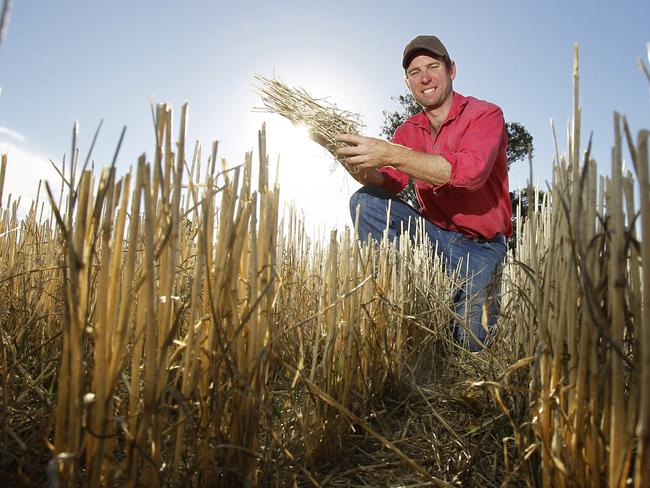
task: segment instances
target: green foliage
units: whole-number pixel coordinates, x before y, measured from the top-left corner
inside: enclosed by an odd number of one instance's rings
[[[505,124],[508,137],[508,143],[506,149],[508,169],[512,163],[525,159],[528,155],[530,150],[531,158],[533,153],[533,138],[523,125],[517,122],[509,122]]]
[[[397,110],[392,112],[383,111],[384,120],[381,128],[382,130],[380,135],[388,139],[392,139],[395,131],[406,119],[418,113],[423,109],[420,106],[409,93],[395,97],[391,97],[392,101],[396,101],[401,105],[401,110]]]

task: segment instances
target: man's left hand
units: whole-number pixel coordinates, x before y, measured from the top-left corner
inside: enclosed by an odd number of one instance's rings
[[[392,164],[394,157],[394,145],[384,140],[368,137],[350,134],[339,134],[335,137],[337,141],[351,144],[337,150],[337,155],[346,159],[347,162],[351,168],[364,169],[380,168]]]

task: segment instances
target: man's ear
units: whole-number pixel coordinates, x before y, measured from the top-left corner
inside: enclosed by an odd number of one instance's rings
[[[404,80],[406,85],[409,90],[410,92],[411,90],[411,89],[409,81],[407,77],[405,76]]]
[[[450,77],[452,81],[455,79],[456,75],[456,66],[455,62],[452,61],[450,69]]]

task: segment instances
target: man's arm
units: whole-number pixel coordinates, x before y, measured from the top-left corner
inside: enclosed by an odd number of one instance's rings
[[[377,139],[347,134],[337,136],[338,140],[351,145],[339,150],[338,154],[346,159],[350,166],[362,169],[377,169],[387,166],[393,166],[400,174],[405,174],[436,187],[448,184],[460,191],[472,192],[480,188],[488,179],[500,151],[505,151],[506,134],[502,111],[495,105],[472,116],[470,122],[455,150],[436,150],[435,154],[423,153],[398,144],[393,144]]]
[[[426,182],[434,186],[438,186],[448,183],[451,177],[451,165],[444,157],[437,155],[422,153],[403,146],[378,139],[348,134],[340,134],[335,138],[339,141],[352,144],[336,151],[338,155],[346,158],[348,164],[351,169],[350,174],[363,184],[367,183],[356,177],[352,171],[356,168],[359,174],[367,172],[373,179],[376,172],[382,179],[379,183],[371,183],[380,185],[383,180],[383,174],[377,169],[389,165],[416,179]]]

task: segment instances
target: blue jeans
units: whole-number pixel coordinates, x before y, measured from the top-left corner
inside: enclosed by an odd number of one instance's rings
[[[442,255],[446,270],[454,272],[461,258],[460,277],[461,283],[453,298],[456,316],[453,327],[454,340],[471,351],[481,350],[483,346],[488,344],[494,332],[494,326],[499,314],[500,275],[507,249],[505,237],[500,235],[489,241],[482,242],[468,238],[459,233],[442,229],[423,218],[425,231],[433,246],[437,244],[438,253]],[[377,187],[365,186],[355,193],[350,200],[350,211],[354,222],[357,206],[360,206],[358,231],[360,239],[365,240],[370,235],[378,242],[382,240],[387,221],[387,209],[391,200],[391,210],[388,225],[388,237],[391,242],[401,233],[401,229],[409,229],[411,241],[415,236],[415,221],[422,217],[418,212],[395,195]],[[483,323],[484,305],[487,312],[486,327]]]

